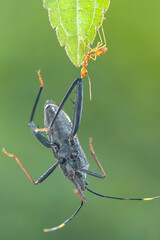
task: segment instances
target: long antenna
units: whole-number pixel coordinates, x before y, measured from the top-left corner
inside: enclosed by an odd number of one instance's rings
[[[142,200],[140,201],[145,200],[152,200],[159,199],[160,197],[160,196],[153,197],[147,198],[125,198],[121,197],[107,196],[97,193],[91,190],[87,187],[86,188],[87,190],[93,194],[97,195],[98,196],[111,199],[120,200],[140,200],[138,201]]]
[[[57,230],[63,227],[71,220],[75,217],[83,205],[83,201],[82,201],[80,206],[73,215],[61,224],[59,226],[48,229],[44,229],[44,232],[48,232]]]

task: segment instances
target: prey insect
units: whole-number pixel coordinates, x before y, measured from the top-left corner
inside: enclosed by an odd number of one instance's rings
[[[56,160],[56,163],[49,168],[36,182],[33,179],[23,166],[17,156],[13,154],[8,153],[4,148],[3,151],[6,155],[15,159],[21,168],[34,185],[38,185],[41,183],[59,166],[62,172],[65,177],[72,181],[76,188],[75,193],[81,198],[81,203],[79,207],[73,215],[61,224],[59,226],[43,230],[46,232],[53,231],[59,229],[63,227],[71,220],[75,217],[86,201],[83,191],[87,190],[92,193],[101,197],[114,199],[121,200],[152,200],[160,198],[160,196],[148,198],[123,198],[117,197],[107,196],[97,193],[93,191],[88,188],[88,183],[86,179],[86,174],[99,178],[105,179],[106,175],[95,154],[93,147],[92,138],[90,138],[90,147],[91,153],[99,168],[102,174],[96,173],[88,170],[89,164],[85,154],[79,143],[78,138],[76,134],[79,128],[82,113],[83,97],[83,80],[80,78],[75,79],[59,106],[55,102],[51,101],[46,101],[44,108],[44,122],[45,128],[41,129],[37,128],[33,121],[36,109],[43,87],[43,82],[39,71],[38,73],[40,84],[40,88],[34,104],[33,109],[31,115],[29,126],[31,130],[36,137],[40,142],[44,146],[52,150]],[[76,95],[74,104],[73,117],[73,124],[66,113],[61,109],[70,95],[74,88],[76,86]],[[42,131],[46,131],[48,139],[42,134]]]
[[[95,48],[92,49],[90,46],[85,43],[83,39],[81,39],[83,42],[84,46],[85,46],[90,50],[86,56],[82,64],[81,74],[81,78],[82,78],[87,75],[89,81],[89,85],[90,99],[90,101],[92,97],[91,90],[91,83],[90,79],[88,75],[88,72],[86,68],[88,65],[88,61],[91,59],[95,61],[97,56],[101,56],[102,55],[107,51],[106,44],[106,40],[103,28],[102,26],[103,41],[99,30],[98,28],[97,32],[98,31],[99,38],[100,40]]]

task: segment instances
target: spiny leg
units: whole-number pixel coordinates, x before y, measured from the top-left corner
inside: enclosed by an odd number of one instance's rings
[[[34,185],[37,185],[43,182],[56,168],[59,164],[59,162],[57,162],[50,168],[36,181],[33,180],[33,179],[23,166],[18,158],[18,157],[13,154],[11,154],[7,152],[5,152],[7,151],[3,148],[2,152],[8,156],[11,157],[13,157],[16,161],[27,176]]]
[[[83,205],[83,201],[82,201],[80,206],[73,215],[61,224],[59,226],[48,229],[44,229],[44,232],[48,232],[57,230],[65,226],[68,222],[74,218],[82,207]]]

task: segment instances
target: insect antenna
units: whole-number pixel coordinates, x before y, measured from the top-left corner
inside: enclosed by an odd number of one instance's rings
[[[126,198],[120,197],[106,196],[95,192],[91,190],[87,187],[86,188],[87,190],[93,194],[97,195],[98,196],[111,199],[120,200],[140,200],[138,201],[143,200],[152,200],[159,199],[160,197],[160,196],[153,197],[147,198]]]
[[[73,215],[61,224],[59,226],[48,229],[44,229],[44,232],[48,232],[57,230],[63,227],[71,220],[75,217],[83,205],[83,201],[82,201],[80,206]]]

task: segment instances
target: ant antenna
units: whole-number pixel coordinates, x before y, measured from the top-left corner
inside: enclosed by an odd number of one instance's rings
[[[160,197],[160,196],[153,197],[147,198],[126,198],[120,197],[106,196],[95,192],[86,187],[87,190],[93,194],[97,195],[98,196],[111,199],[120,200],[136,200],[140,201],[145,200],[152,200],[159,199]]]

